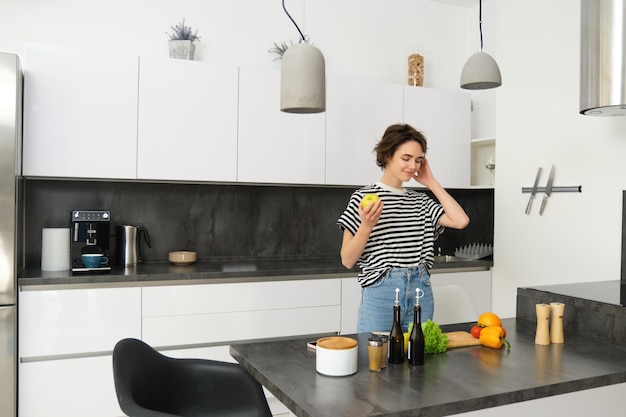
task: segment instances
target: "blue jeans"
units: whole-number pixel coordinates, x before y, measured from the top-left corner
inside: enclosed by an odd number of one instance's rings
[[[409,323],[413,321],[416,290],[417,287],[425,293],[419,301],[421,308],[421,319],[423,323],[428,319],[432,320],[434,309],[434,302],[430,280],[430,273],[423,264],[416,267],[406,268],[394,268],[382,275],[376,282],[362,289],[361,303],[358,314],[357,332],[387,331],[391,330],[393,318],[393,308],[395,300],[395,288],[400,289],[399,298],[401,309],[401,318],[403,331],[407,332]]]

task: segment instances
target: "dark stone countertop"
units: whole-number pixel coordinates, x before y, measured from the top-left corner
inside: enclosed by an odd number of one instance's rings
[[[231,259],[206,262],[197,262],[190,265],[180,266],[169,263],[146,263],[133,267],[113,267],[111,272],[100,274],[80,274],[72,275],[71,271],[47,272],[35,267],[28,267],[19,275],[18,285],[22,286],[99,284],[100,285],[168,285],[179,284],[244,282],[295,279],[329,278],[357,276],[359,268],[345,269],[338,257],[326,258],[266,259]],[[465,261],[435,264],[430,272],[450,272],[477,269],[489,269],[493,264],[493,260],[469,260]]]
[[[505,319],[503,323],[512,346],[510,352],[479,346],[450,349],[441,355],[426,355],[426,364],[421,367],[410,366],[407,362],[396,365],[390,364],[379,373],[369,372],[367,364],[366,341],[368,334],[351,335],[359,340],[358,373],[345,377],[328,377],[315,372],[315,352],[306,348],[307,338],[260,343],[231,345],[231,354],[248,371],[299,417],[341,416],[345,417],[386,416],[442,416],[482,409],[619,383],[626,381],[626,348],[601,342],[575,333],[565,333],[565,344],[538,345],[534,343],[535,323],[527,320]],[[442,326],[444,331],[467,330],[470,324]]]

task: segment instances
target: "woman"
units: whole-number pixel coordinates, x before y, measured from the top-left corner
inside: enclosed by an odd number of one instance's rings
[[[432,319],[434,307],[429,271],[434,261],[434,242],[446,227],[462,229],[468,225],[469,219],[464,210],[444,189],[433,176],[426,156],[427,142],[423,134],[406,124],[397,124],[388,127],[375,148],[377,165],[383,169],[382,179],[378,182],[355,191],[352,195],[346,209],[337,222],[343,231],[341,251],[342,264],[347,268],[353,268],[357,262],[361,270],[358,280],[362,287],[362,296],[359,310],[357,328],[358,332],[387,331],[391,328],[395,289],[399,288],[403,328],[405,332],[413,317],[413,307],[415,303],[416,288],[423,290],[424,294],[420,301],[422,309],[422,320]],[[433,200],[425,193],[404,188],[402,184],[412,179],[428,188],[439,202]],[[361,201],[366,194],[376,194],[381,198],[377,201],[362,208]]]

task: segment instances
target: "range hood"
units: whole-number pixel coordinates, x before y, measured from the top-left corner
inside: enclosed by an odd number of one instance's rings
[[[597,116],[626,116],[626,0],[581,0],[580,95],[580,113],[584,115]]]

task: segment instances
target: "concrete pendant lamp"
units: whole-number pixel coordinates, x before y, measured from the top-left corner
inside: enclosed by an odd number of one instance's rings
[[[319,113],[325,111],[326,97],[325,61],[322,53],[318,48],[308,43],[306,39],[293,19],[287,11],[283,0],[282,3],[284,11],[296,27],[301,37],[300,42],[289,47],[282,56],[281,75],[281,87],[280,110],[289,113]]]
[[[494,58],[482,51],[483,46],[482,23],[482,0],[479,0],[479,17],[480,47],[479,52],[475,53],[468,59],[463,68],[460,81],[460,88],[472,90],[489,89],[499,87],[502,83],[500,70]]]

